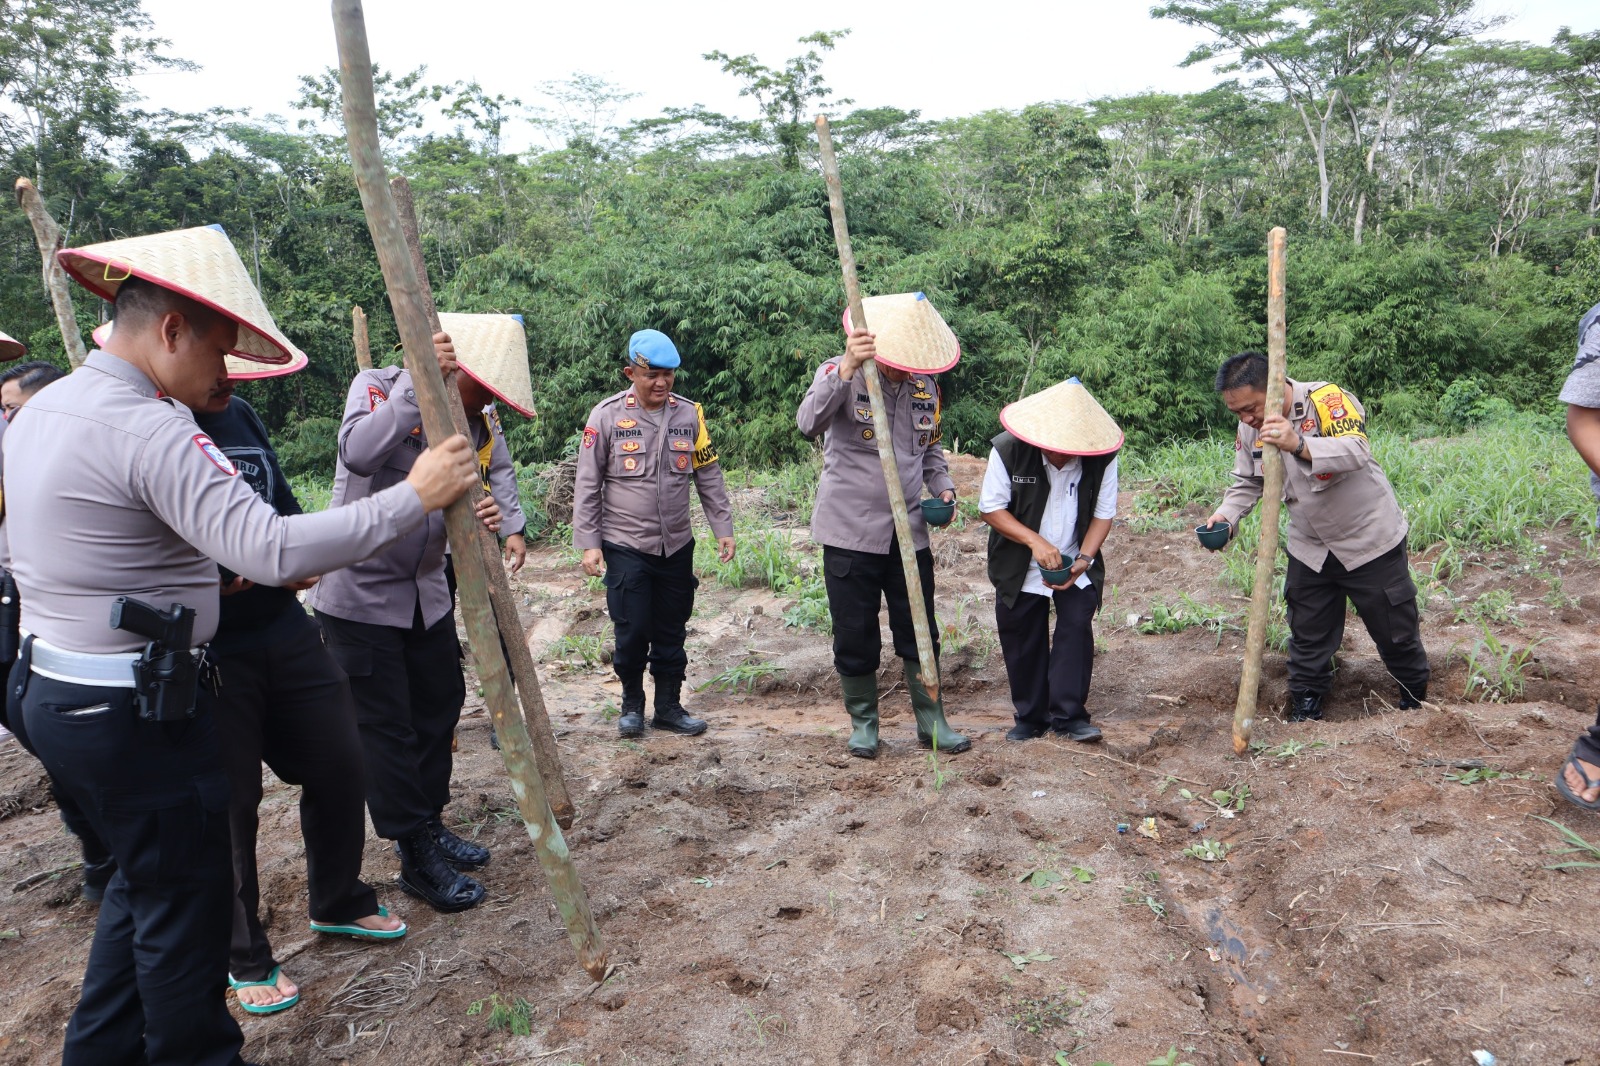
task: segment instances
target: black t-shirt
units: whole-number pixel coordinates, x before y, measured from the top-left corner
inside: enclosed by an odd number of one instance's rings
[[[194,413],[196,424],[231,460],[243,478],[281,515],[301,514],[302,509],[280,467],[265,426],[248,402],[236,396],[222,413]],[[213,643],[220,647],[227,645],[230,638],[264,627],[291,605],[300,609],[296,595],[288,589],[258,585],[234,595],[222,597],[219,628]],[[221,575],[232,581],[233,572],[224,570]]]

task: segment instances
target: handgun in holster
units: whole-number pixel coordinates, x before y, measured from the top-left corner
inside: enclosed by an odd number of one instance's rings
[[[0,571],[0,671],[8,671],[16,660],[20,647],[20,597],[16,583],[9,572]]]
[[[191,646],[195,612],[192,608],[174,602],[165,613],[142,601],[129,597],[118,597],[113,604],[110,617],[111,628],[135,633],[149,640],[142,655],[134,664],[135,687],[138,715],[143,720],[160,722],[191,719],[195,716],[198,685],[204,682],[215,691],[215,672],[203,649],[197,656]]]

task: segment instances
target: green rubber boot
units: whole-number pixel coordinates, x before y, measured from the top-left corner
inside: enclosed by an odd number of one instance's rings
[[[853,729],[846,749],[851,756],[875,760],[879,751],[879,723],[877,678],[875,673],[852,677],[840,676],[846,709],[853,723]]]
[[[945,717],[941,700],[936,700],[927,692],[918,679],[921,670],[917,662],[902,659],[905,679],[910,694],[917,725],[918,746],[930,749],[934,747],[934,738],[937,737],[937,751],[947,754],[963,753],[971,748],[971,740],[951,729]]]

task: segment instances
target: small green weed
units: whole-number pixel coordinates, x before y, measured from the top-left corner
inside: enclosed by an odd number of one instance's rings
[[[1023,972],[1028,965],[1042,962],[1055,961],[1054,956],[1035,949],[1031,952],[1017,953],[1001,951],[1011,962],[1018,972]]]
[[[816,629],[827,635],[832,633],[832,619],[823,578],[814,576],[796,585],[797,599],[784,613],[783,620],[787,627],[800,629]]]
[[[1321,740],[1308,742],[1292,739],[1271,747],[1260,741],[1252,741],[1250,747],[1257,754],[1264,757],[1284,760],[1296,758],[1304,752],[1329,746]]]
[[[1443,779],[1465,785],[1471,785],[1502,780],[1527,780],[1536,776],[1530,771],[1515,773],[1492,768],[1472,768],[1460,773],[1446,772]]]
[[[1207,838],[1199,843],[1186,848],[1181,853],[1186,857],[1194,858],[1206,863],[1225,861],[1228,853],[1232,850],[1233,845]]]
[[[1530,667],[1536,662],[1535,650],[1544,640],[1536,641],[1519,650],[1511,645],[1502,642],[1484,625],[1480,623],[1480,636],[1466,661],[1468,677],[1465,694],[1482,702],[1507,702],[1520,698],[1525,691]]]
[[[610,723],[615,721],[620,715],[620,708],[613,702],[608,700],[602,708],[598,712],[603,722]]]
[[[1156,603],[1149,609],[1150,618],[1137,626],[1137,631],[1143,634],[1177,633],[1196,626],[1211,628],[1220,634],[1225,628],[1236,628],[1237,613],[1219,605],[1203,603],[1195,600],[1185,591],[1175,603]]]
[[[955,652],[971,646],[976,658],[984,658],[997,647],[997,638],[993,626],[985,623],[978,608],[981,601],[974,595],[967,594],[956,598],[951,614],[941,625],[941,641],[944,652]]]
[[[1019,1030],[1037,1035],[1071,1025],[1073,1012],[1082,1007],[1085,1000],[1072,994],[1064,987],[1050,994],[1034,998],[1023,999],[1016,1003],[1016,1009],[1012,1016],[1012,1023]]]
[[[742,686],[747,694],[752,694],[755,686],[762,681],[780,676],[785,672],[783,668],[769,662],[747,662],[728,668],[697,687],[696,692],[708,689],[727,692],[735,691]]]
[[[1481,594],[1471,602],[1458,605],[1454,620],[1458,623],[1474,623],[1482,626],[1492,624],[1521,626],[1522,622],[1513,613],[1515,598],[1509,590],[1494,589]]]
[[[1149,1061],[1146,1066],[1192,1066],[1191,1062],[1179,1062],[1179,1049],[1175,1046],[1171,1046],[1168,1052]]]
[[[509,1031],[513,1036],[527,1037],[532,1035],[532,1024],[533,1006],[524,998],[519,996],[504,1000],[499,993],[493,993],[489,998],[473,1001],[466,1012],[470,1016],[486,1015],[486,1027],[492,1031]]]
[[[567,634],[552,642],[545,649],[542,657],[546,662],[554,661],[593,667],[601,662],[603,648],[603,639],[601,635],[589,635]]]

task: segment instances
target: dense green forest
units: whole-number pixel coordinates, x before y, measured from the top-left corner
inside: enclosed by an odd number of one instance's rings
[[[618,124],[629,90],[583,74],[540,86],[431,83],[425,70],[383,74],[378,85],[388,157],[415,187],[428,264],[443,310],[520,312],[526,317],[540,417],[504,415],[520,462],[559,458],[595,400],[619,387],[620,350],[631,330],[654,326],[675,337],[686,359],[678,389],[707,403],[724,457],[741,466],[789,461],[806,449],[791,417],[817,363],[840,350],[842,294],[809,118],[831,110],[865,290],[929,292],[962,341],[966,358],[946,379],[947,441],[976,451],[1006,401],[1078,373],[1140,445],[1226,427],[1208,382],[1221,356],[1263,342],[1266,231],[1288,227],[1290,373],[1341,380],[1391,427],[1451,429],[1509,406],[1549,412],[1573,351],[1577,318],[1600,294],[1600,31],[1562,31],[1551,43],[1506,43],[1470,0],[1192,0],[1151,11],[1198,28],[1208,42],[1187,59],[1217,70],[1217,85],[1196,95],[1139,94],[928,121],[914,107],[853,109],[835,98],[824,66],[843,29],[807,36],[787,59],[707,53],[749,102],[738,116],[685,107]],[[0,154],[7,178],[32,177],[73,244],[208,222],[226,227],[284,329],[312,356],[309,370],[248,388],[294,471],[331,471],[333,433],[351,375],[350,307],[366,307],[379,354],[395,336],[341,136],[334,74],[307,72],[289,124],[232,112],[147,113],[130,87],[139,71],[179,63],[135,0],[0,0]],[[49,358],[61,351],[31,232],[20,210],[0,211],[0,325]],[[511,153],[501,145],[511,123],[539,122],[558,149]],[[101,314],[97,302],[74,290],[85,334]]]

